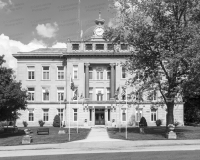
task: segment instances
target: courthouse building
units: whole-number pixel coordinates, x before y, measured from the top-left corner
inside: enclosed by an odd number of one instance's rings
[[[101,125],[118,127],[127,125],[130,126],[136,126],[142,116],[146,118],[148,126],[154,126],[157,119],[161,119],[165,125],[166,121],[166,106],[158,107],[154,106],[152,101],[157,101],[157,91],[155,91],[155,95],[150,98],[146,97],[143,101],[139,102],[135,99],[131,98],[122,100],[124,92],[123,88],[127,79],[130,75],[121,67],[120,63],[125,61],[127,57],[131,55],[130,49],[126,44],[120,43],[117,47],[113,46],[112,42],[105,41],[103,38],[104,28],[104,20],[100,17],[94,21],[96,25],[90,29],[92,34],[88,40],[76,41],[67,41],[67,48],[58,49],[54,48],[45,48],[39,49],[29,52],[19,52],[13,55],[17,60],[18,69],[17,70],[17,80],[22,82],[22,86],[27,89],[29,94],[28,101],[27,110],[23,111],[20,111],[21,115],[17,122],[16,126],[23,126],[22,121],[27,121],[29,126],[39,126],[38,121],[41,120],[45,121],[45,126],[52,126],[55,115],[60,115],[63,124],[68,125],[70,121],[71,126],[90,126]],[[183,103],[175,104],[174,111],[174,119],[183,125]],[[127,94],[133,91],[134,87],[127,87]],[[71,90],[71,80],[74,84],[74,91]],[[119,91],[117,101],[115,94],[116,90]],[[112,52],[114,47],[117,52]]]

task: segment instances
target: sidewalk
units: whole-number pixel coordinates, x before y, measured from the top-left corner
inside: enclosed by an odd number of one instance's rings
[[[91,132],[87,138],[87,139],[83,140],[65,143],[55,144],[45,144],[31,145],[9,146],[0,146],[0,157],[8,157],[21,156],[44,155],[69,154],[92,153],[99,153],[122,152],[132,152],[155,151],[163,151],[186,150],[200,150],[200,140],[153,140],[137,141],[133,141],[113,139],[109,138],[105,128],[92,128]]]
[[[103,142],[108,141],[106,142],[111,141],[122,141],[124,140],[116,139],[111,139],[108,135],[107,130],[105,126],[100,126],[96,127],[93,127],[90,132],[87,138],[83,140],[76,141],[72,141],[75,143],[84,142]]]

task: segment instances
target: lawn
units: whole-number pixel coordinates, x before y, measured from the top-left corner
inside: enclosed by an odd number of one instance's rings
[[[148,127],[143,130],[145,130],[145,134],[141,134],[139,133],[139,129],[138,127],[132,128],[128,128],[128,140],[166,140],[165,135],[165,129],[167,129],[163,126],[159,126],[161,127]],[[177,134],[177,139],[181,140],[194,139],[200,139],[200,127],[186,126],[182,126],[184,127],[177,127],[176,126],[175,131]],[[117,139],[125,139],[125,128],[122,128],[120,133],[119,131],[119,128],[108,128],[107,131],[109,135],[110,138]]]
[[[54,127],[48,127],[49,129],[49,135],[37,135],[37,129],[40,127],[26,127],[34,132],[30,134],[33,138],[33,142],[30,144],[42,144],[57,143],[61,143],[68,142],[68,135],[67,133],[68,129],[66,128],[62,128],[65,130],[66,134],[63,134],[59,135],[58,132],[60,128]],[[24,129],[26,128],[19,128],[19,131],[16,133],[8,133],[0,132],[0,146],[10,146],[21,145],[22,139],[22,138],[25,134]],[[79,128],[79,132],[77,135],[75,127],[74,129],[73,127],[71,130],[71,134],[70,138],[72,142],[73,141],[84,139],[87,137],[90,131],[90,129],[83,128]]]

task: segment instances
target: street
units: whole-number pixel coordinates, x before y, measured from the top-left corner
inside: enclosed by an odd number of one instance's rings
[[[117,160],[199,160],[200,158],[200,151],[198,150],[194,151],[164,151],[144,152],[135,152],[111,153],[105,153],[85,154],[70,154],[54,155],[34,156],[14,157],[12,157],[0,158],[0,160],[110,160],[108,159]]]

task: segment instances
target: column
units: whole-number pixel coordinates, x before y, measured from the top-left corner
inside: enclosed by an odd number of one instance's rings
[[[89,63],[85,63],[85,97],[87,101],[89,98],[89,66],[90,64]]]
[[[115,82],[114,75],[114,68],[115,64],[113,63],[114,64],[110,64],[111,68],[111,73],[110,86],[110,92],[111,98],[109,98],[113,100],[114,98],[114,86]]]

